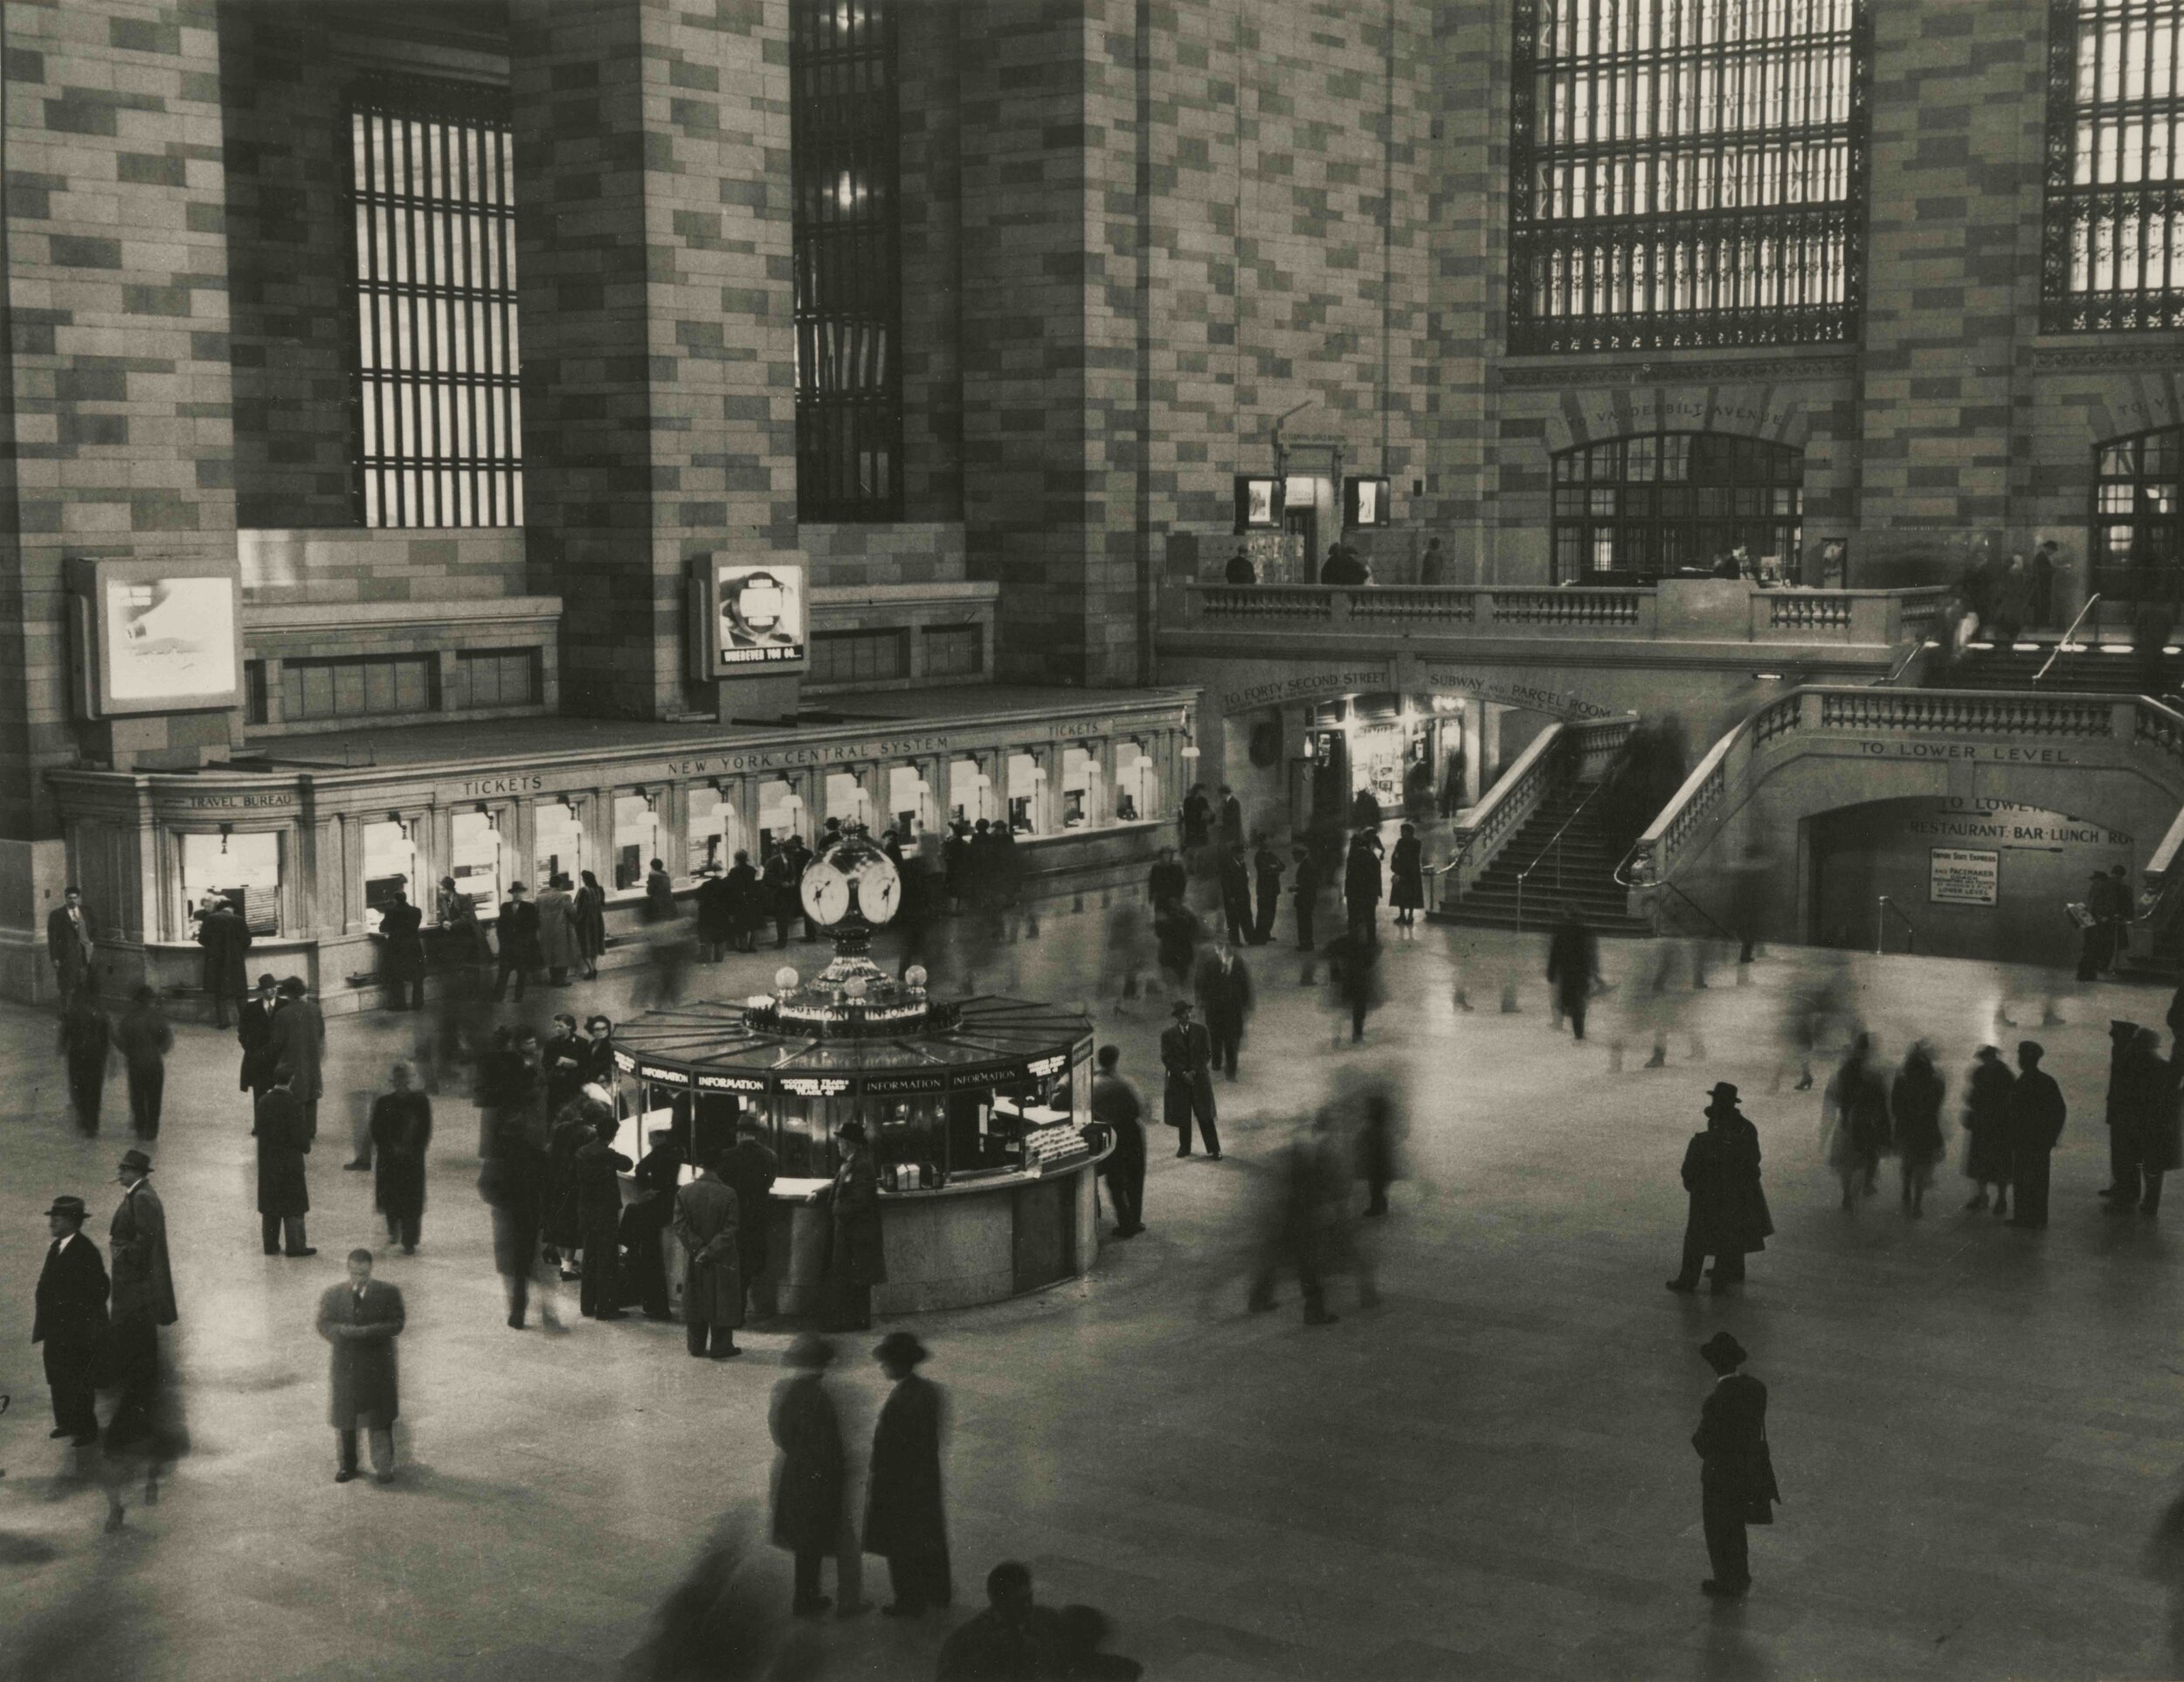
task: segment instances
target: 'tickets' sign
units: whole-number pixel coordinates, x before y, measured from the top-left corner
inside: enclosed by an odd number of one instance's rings
[[[1930,851],[1930,903],[1992,906],[1998,904],[2000,853],[1992,851],[1932,848]]]

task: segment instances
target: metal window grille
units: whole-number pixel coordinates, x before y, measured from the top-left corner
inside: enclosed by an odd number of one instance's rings
[[[1513,70],[1509,350],[1521,354],[1842,342],[1854,337],[1862,303],[1872,0],[1517,0]]]
[[[284,661],[281,669],[283,722],[300,722],[379,715],[422,713],[437,710],[436,662],[430,655],[394,655]]]
[[[2050,331],[2139,330],[2184,328],[2184,0],[2052,0],[2050,10],[2046,207],[2042,260],[2042,327]]]
[[[507,650],[458,651],[457,663],[467,708],[473,709],[535,704],[538,697],[540,668],[539,654],[534,647]]]
[[[900,280],[895,0],[791,0],[791,164],[798,511],[805,520],[882,520],[900,516],[902,423],[900,357]]]
[[[2184,553],[2184,428],[2168,428],[2109,440],[2097,446],[2091,524],[2091,588],[2108,600],[2176,599],[2178,557]]]
[[[505,92],[463,84],[376,81],[352,87],[349,101],[355,294],[355,497],[366,527],[519,526],[523,520],[513,152]]]
[[[1552,541],[1557,583],[1610,575],[1618,582],[1646,580],[1686,569],[1708,567],[1740,546],[1757,562],[1774,556],[1793,577],[1802,543],[1802,451],[1766,440],[1710,433],[1660,433],[1594,442],[1558,453],[1552,457]]]
[[[810,680],[818,684],[895,679],[906,675],[906,633],[901,629],[819,632],[812,638]]]

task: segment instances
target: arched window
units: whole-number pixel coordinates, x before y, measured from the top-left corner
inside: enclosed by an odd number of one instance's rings
[[[2157,588],[2163,596],[2174,593],[2174,568],[2180,550],[2181,502],[2184,502],[2184,428],[2167,428],[2108,441],[2098,446],[2090,554],[2092,557],[2092,589],[2111,599],[2136,599]]]
[[[1590,443],[1553,455],[1553,555],[1556,582],[1610,575],[1620,580],[1647,580],[1683,570],[1707,570],[1722,555],[1744,547],[1755,564],[1772,556],[1794,577],[1801,543],[1802,451],[1768,441],[1720,433],[1663,432]]]

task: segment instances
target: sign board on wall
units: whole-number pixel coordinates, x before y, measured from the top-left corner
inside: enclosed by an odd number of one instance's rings
[[[693,570],[691,612],[694,664],[700,677],[718,678],[801,670],[806,660],[808,612],[805,571],[799,561],[767,557],[757,559],[715,555],[699,558]]]
[[[1931,903],[1994,906],[1999,903],[1999,852],[1939,848],[1930,849],[1929,900]]]
[[[73,599],[79,711],[86,717],[221,709],[242,703],[239,565],[232,558],[177,557],[80,559],[71,563],[70,590]]]

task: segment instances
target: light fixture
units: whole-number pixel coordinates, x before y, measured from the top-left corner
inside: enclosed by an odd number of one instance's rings
[[[1759,681],[1774,682],[1781,681],[1783,673],[1773,671],[1754,671],[1752,675],[1753,678]]]
[[[232,824],[224,822],[219,826],[220,852],[223,856],[229,853],[229,840],[232,833]]]
[[[773,979],[778,993],[785,994],[794,990],[799,980],[798,973],[792,966],[784,966],[776,972]]]

